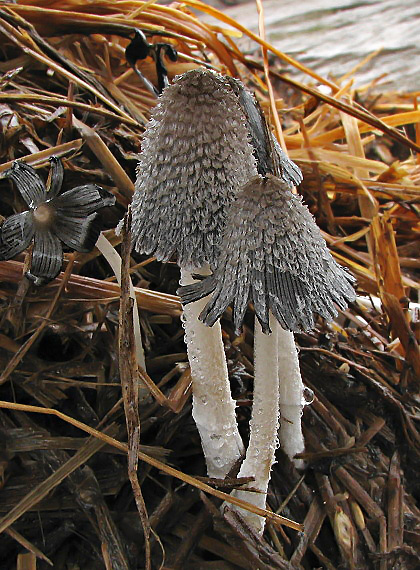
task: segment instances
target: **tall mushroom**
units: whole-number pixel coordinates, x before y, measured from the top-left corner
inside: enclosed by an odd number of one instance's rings
[[[137,251],[154,255],[158,260],[167,261],[175,256],[181,269],[181,285],[193,284],[193,273],[209,274],[209,268],[214,268],[218,257],[227,208],[240,188],[256,174],[255,161],[246,123],[237,98],[223,76],[207,70],[200,69],[188,72],[179,77],[162,92],[144,136],[132,209],[133,245]],[[200,434],[209,476],[224,478],[243,453],[243,444],[237,428],[234,403],[231,396],[226,362],[219,323],[210,329],[197,319],[207,301],[200,300],[185,309],[183,316],[185,335],[193,385],[193,416]]]

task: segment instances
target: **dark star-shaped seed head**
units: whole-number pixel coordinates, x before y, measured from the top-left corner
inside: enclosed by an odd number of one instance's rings
[[[160,97],[144,136],[132,209],[133,244],[137,251],[156,256],[158,260],[167,261],[176,256],[179,265],[187,269],[196,268],[208,263],[214,267],[218,255],[222,232],[226,217],[226,210],[240,188],[257,173],[246,121],[236,96],[223,76],[205,69],[198,69],[186,73],[176,78],[173,84],[166,88]]]
[[[213,293],[211,299],[202,312],[199,319],[211,327],[223,313],[229,304],[233,304],[233,319],[237,332],[241,327],[248,302],[253,301],[256,315],[264,332],[269,333],[269,314],[270,310],[283,328],[295,332],[305,331],[314,328],[314,312],[329,320],[337,314],[335,304],[344,309],[355,297],[352,276],[334,261],[311,214],[300,198],[292,193],[285,182],[271,175],[255,177],[241,189],[231,206],[225,228],[219,260],[214,274],[194,284],[182,287],[178,291],[184,304]]]
[[[51,167],[47,187],[34,169],[23,161],[17,161],[2,175],[13,180],[30,210],[10,216],[5,220],[0,229],[0,260],[9,260],[28,247],[33,240],[34,244],[30,269],[26,275],[39,286],[55,278],[61,269],[63,258],[62,242],[71,249],[80,252],[88,252],[93,248],[101,231],[100,218],[96,210],[115,204],[115,196],[96,185],[90,184],[79,186],[60,194],[64,173],[61,161],[55,157],[50,157]]]

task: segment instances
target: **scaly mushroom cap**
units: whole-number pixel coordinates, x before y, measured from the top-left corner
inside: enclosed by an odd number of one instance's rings
[[[349,301],[354,301],[353,277],[334,261],[311,214],[300,198],[292,193],[285,182],[271,175],[266,177],[257,176],[244,186],[231,206],[225,230],[219,263],[214,274],[197,283],[182,287],[178,291],[184,303],[189,303],[214,292],[211,299],[200,315],[200,319],[210,326],[221,316],[229,304],[233,303],[233,318],[236,329],[240,329],[249,299],[254,303],[256,315],[260,322],[264,332],[269,333],[269,309],[283,328],[295,332],[312,329],[314,325],[314,312],[329,320],[337,314],[335,304],[344,309]]]
[[[132,223],[134,247],[139,252],[155,255],[158,260],[167,261],[176,255],[180,266],[190,269],[202,266],[206,263],[215,266],[226,216],[226,208],[233,200],[238,191],[256,172],[255,162],[245,119],[236,97],[223,76],[208,70],[199,69],[188,72],[175,79],[174,83],[163,91],[144,135],[132,208]]]

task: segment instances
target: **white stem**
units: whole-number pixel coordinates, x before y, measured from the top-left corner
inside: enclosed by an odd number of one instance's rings
[[[295,466],[299,468],[303,467],[303,461],[298,459],[292,459],[296,454],[304,451],[304,443],[301,424],[301,420],[304,398],[304,386],[301,377],[298,356],[293,333],[285,330],[278,324],[278,356],[280,388],[279,387],[281,425],[279,435],[281,446],[285,452],[294,462]]]
[[[101,233],[95,245],[106,259],[113,271],[120,286],[121,286],[121,258],[115,249],[103,234]],[[138,307],[134,288],[130,279],[129,286],[130,284],[130,296],[134,301],[133,313],[134,335],[135,339],[137,363],[145,370],[145,359],[141,336]]]
[[[277,341],[279,325],[270,313],[270,326],[272,333],[268,335],[263,333],[259,322],[255,319],[254,348],[254,391],[252,413],[250,424],[250,440],[245,459],[238,474],[239,478],[252,476],[255,480],[247,486],[257,489],[258,493],[250,491],[233,491],[234,495],[262,508],[265,508],[267,492],[271,469],[275,459],[275,451],[278,445],[279,409],[278,340]],[[242,516],[248,524],[252,528],[260,535],[264,531],[265,518],[243,510],[240,510]]]
[[[198,316],[209,300],[205,298],[187,305],[183,308],[183,323],[185,331],[185,338],[191,371],[193,395],[193,409],[192,413],[200,435],[209,477],[224,478],[242,455],[244,450],[243,443],[238,430],[235,411],[235,403],[231,395],[226,359],[222,340],[220,322],[216,322],[212,327],[208,327],[198,320]],[[181,268],[181,285],[186,285],[195,282],[190,273],[199,273],[206,274],[205,269],[190,271]]]

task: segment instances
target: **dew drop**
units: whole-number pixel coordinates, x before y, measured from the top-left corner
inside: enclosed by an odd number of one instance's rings
[[[306,406],[312,404],[314,400],[314,394],[313,390],[307,387],[304,387],[302,395],[302,406]]]

